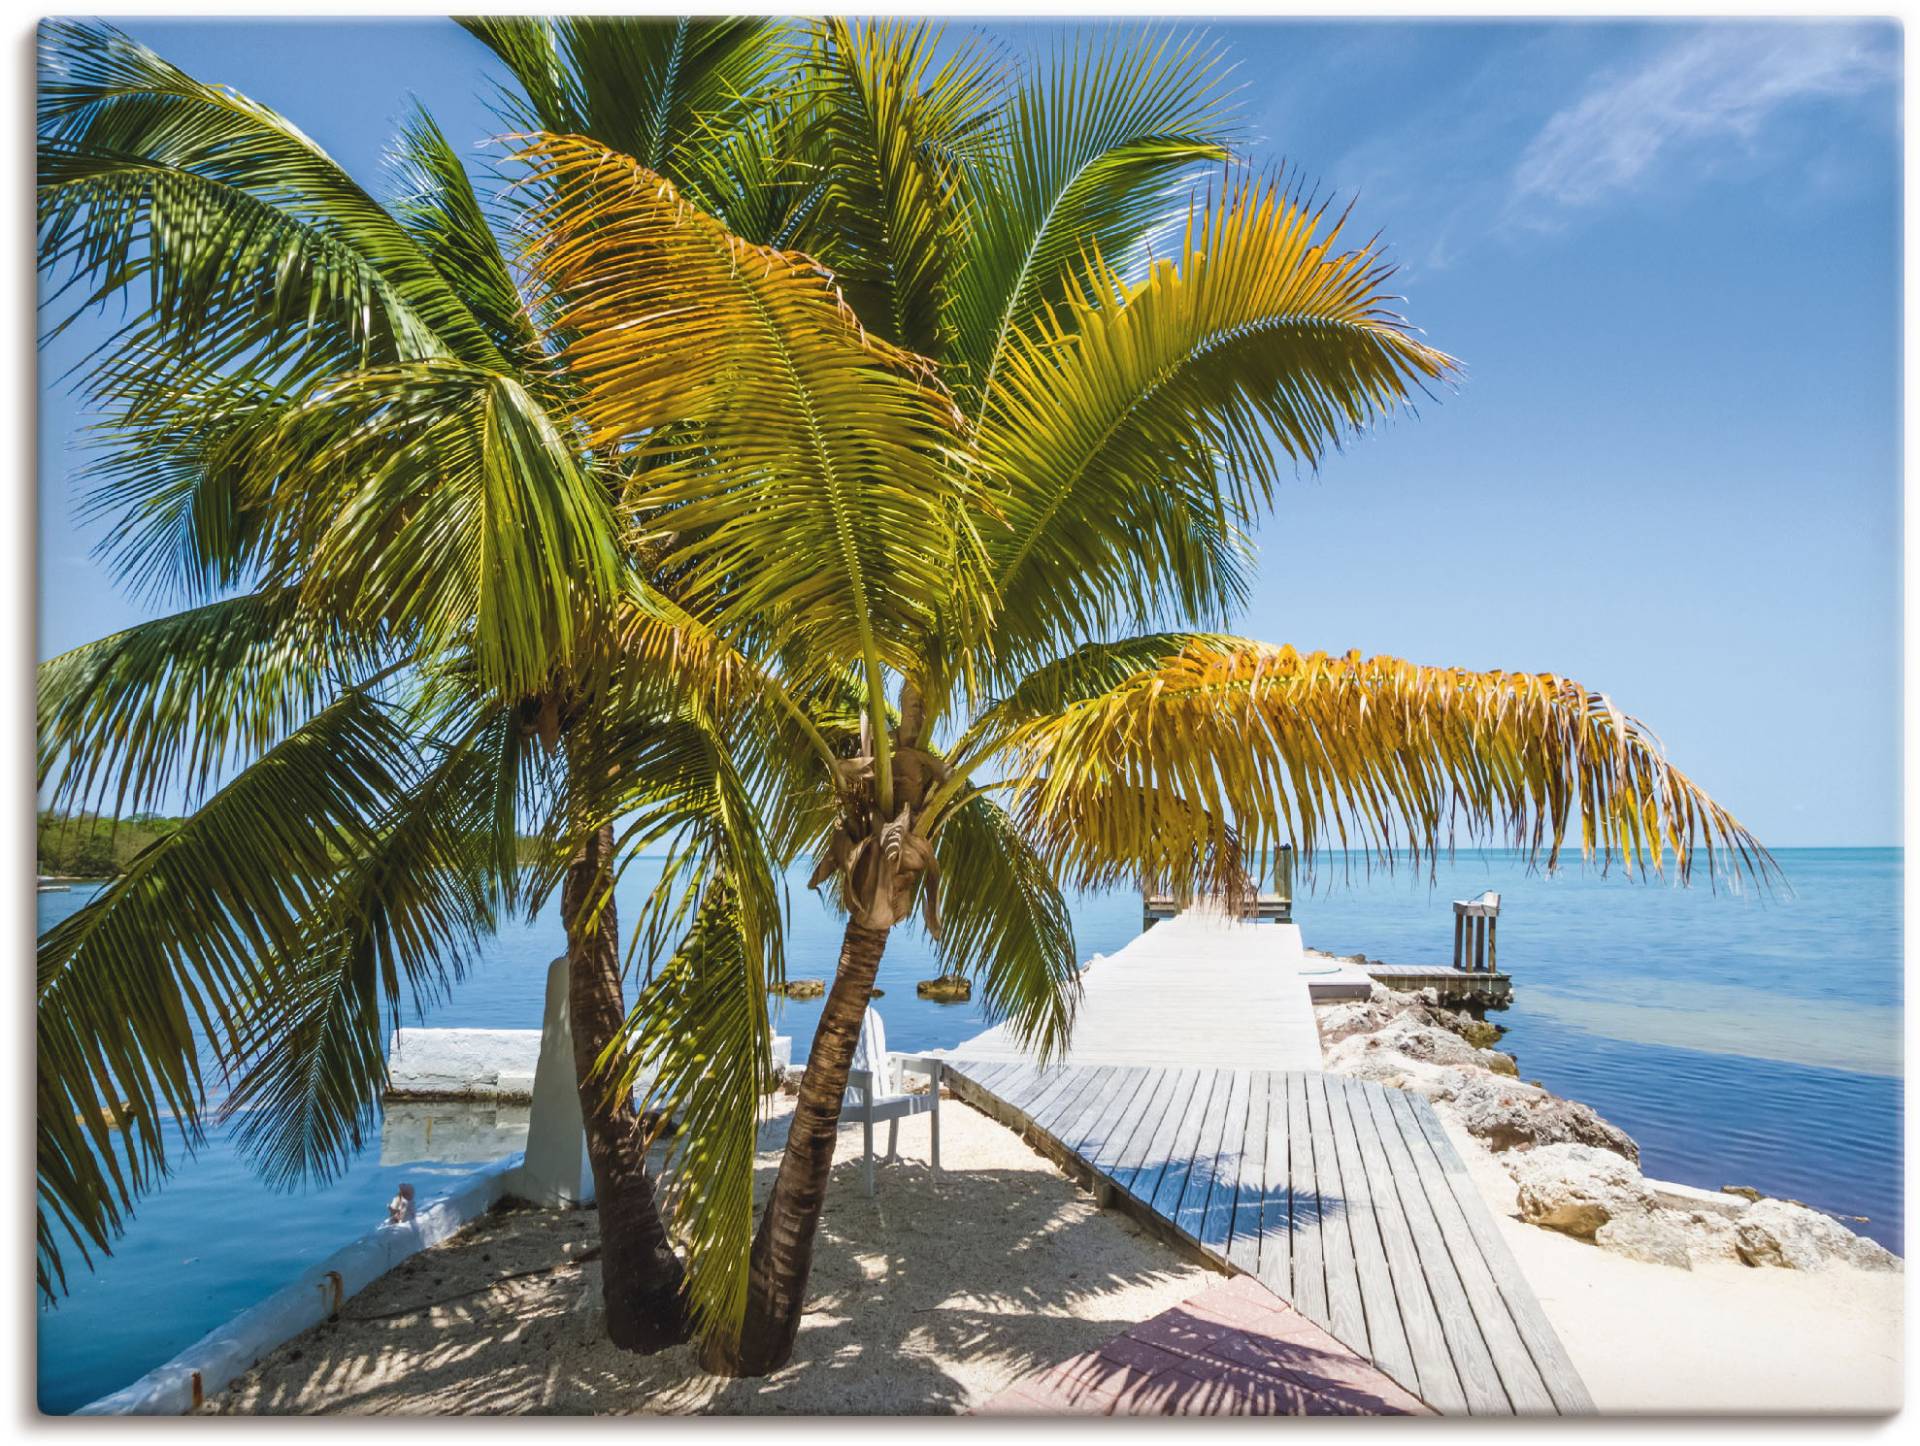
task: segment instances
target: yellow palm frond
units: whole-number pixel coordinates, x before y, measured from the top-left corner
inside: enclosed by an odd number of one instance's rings
[[[1334,656],[1239,639],[1201,638],[1108,690],[1019,723],[1006,740],[1017,811],[1041,819],[1062,818],[1079,837],[1076,873],[1123,868],[1131,856],[1175,871],[1174,885],[1218,886],[1219,877],[1178,877],[1178,856],[1161,833],[1186,838],[1201,872],[1216,860],[1261,858],[1275,845],[1291,842],[1307,857],[1328,846],[1410,850],[1417,858],[1453,844],[1457,829],[1471,837],[1500,836],[1553,867],[1571,832],[1582,855],[1621,859],[1631,871],[1662,871],[1668,856],[1684,881],[1703,849],[1709,869],[1770,875],[1772,860],[1743,826],[1667,759],[1657,740],[1604,696],[1561,676],[1423,666],[1387,657]]]
[[[805,634],[810,657],[827,667],[852,659],[906,670],[937,612],[954,593],[962,549],[952,499],[964,475],[949,466],[959,419],[924,361],[866,335],[824,269],[804,255],[748,244],[682,199],[671,184],[632,161],[579,138],[545,136],[524,152],[546,197],[532,260],[539,282],[553,294],[590,444],[637,463],[632,505],[638,524],[660,547],[660,568],[680,579],[677,596],[728,635],[751,629],[775,640]]]

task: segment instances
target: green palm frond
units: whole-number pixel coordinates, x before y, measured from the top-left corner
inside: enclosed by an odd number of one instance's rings
[[[991,396],[1001,356],[1015,334],[1052,306],[1075,297],[1078,280],[1072,273],[1087,252],[1129,259],[1166,227],[1176,186],[1200,164],[1225,160],[1236,126],[1217,49],[1164,33],[1141,32],[1059,41],[1051,54],[1015,87],[987,154],[971,169],[967,255],[957,296],[956,388],[970,413]]]
[[[706,150],[749,124],[768,84],[788,58],[781,22],[761,17],[464,17],[459,22],[491,49],[512,73],[521,93],[507,96],[506,115],[521,130],[585,136],[625,155],[719,211],[732,187],[724,184],[708,195],[706,183],[721,180],[707,164]]]
[[[107,804],[116,815],[151,807],[177,789],[197,792],[235,761],[251,761],[379,667],[380,651],[373,641],[303,609],[295,589],[275,589],[221,600],[124,630],[57,656],[40,667],[37,718],[40,786],[51,807],[64,810]]]
[[[971,151],[983,145],[1002,101],[1002,89],[980,50],[965,45],[942,56],[943,34],[925,23],[817,21],[804,48],[794,88],[798,109],[797,164],[822,182],[820,199],[796,243],[831,267],[856,315],[889,342],[940,360],[953,336],[949,310],[965,239],[964,169]]]
[[[1272,184],[1230,178],[1192,217],[1178,259],[1157,262],[1146,282],[1132,287],[1095,255],[1085,270],[1088,297],[1045,313],[1010,345],[1001,362],[993,405],[978,431],[984,471],[1003,527],[982,529],[999,606],[996,621],[1000,666],[1024,669],[1050,656],[1063,639],[1096,637],[1157,619],[1219,619],[1241,597],[1242,528],[1271,497],[1283,456],[1309,466],[1353,432],[1405,403],[1414,389],[1452,372],[1452,359],[1416,341],[1382,289],[1389,272],[1372,246],[1337,252],[1341,231]]]
[[[1749,832],[1666,759],[1656,740],[1603,696],[1554,674],[1488,673],[1420,666],[1389,658],[1334,657],[1238,639],[1203,640],[1108,691],[1022,725],[1010,738],[1008,763],[1020,816],[1061,817],[1118,855],[1164,851],[1152,839],[1126,831],[1156,824],[1154,811],[1135,811],[1127,790],[1152,790],[1201,811],[1218,835],[1208,847],[1214,857],[1264,857],[1279,843],[1293,843],[1307,861],[1320,849],[1358,845],[1385,853],[1404,846],[1417,858],[1451,845],[1458,827],[1470,837],[1499,836],[1554,868],[1571,829],[1581,855],[1622,860],[1630,872],[1661,870],[1669,856],[1683,881],[1704,849],[1709,870],[1770,875],[1772,862]],[[1168,879],[1176,887],[1219,881]]]
[[[515,831],[509,814],[502,839],[494,802],[515,763],[515,728],[497,709],[438,755],[419,780],[376,826],[372,852],[342,860],[337,882],[318,913],[306,920],[298,949],[269,966],[276,988],[258,1000],[237,1033],[235,1079],[221,1113],[236,1120],[235,1142],[269,1182],[284,1187],[333,1178],[359,1148],[388,1080],[384,1044],[406,993],[417,1009],[444,996],[495,922],[494,906],[514,868]]]
[[[583,466],[575,439],[514,375],[445,360],[341,374],[292,409],[253,466],[294,513],[285,532],[288,550],[279,565],[298,581],[307,602],[362,628],[405,638],[417,654],[467,650],[482,682],[506,697],[538,693],[561,663],[573,657],[590,619],[603,615],[621,593],[623,567],[606,490]]]
[[[228,88],[198,82],[111,26],[50,20],[42,27],[39,114],[42,262],[87,289],[86,304],[107,299],[143,275],[152,288],[152,306],[128,324],[136,336],[238,361],[258,351],[282,365],[312,350],[313,330],[324,325],[361,361],[450,352],[475,361],[497,360],[497,353],[471,311],[422,254],[412,237],[307,136],[274,112]]]
[[[264,754],[171,833],[134,858],[120,877],[39,939],[36,990],[40,1279],[43,1289],[64,1278],[59,1223],[82,1253],[107,1249],[132,1201],[168,1169],[165,1133],[171,1121],[191,1140],[198,1136],[205,1095],[199,1036],[216,1062],[230,1060],[253,1003],[275,986],[262,972],[265,963],[298,955],[308,920],[324,913],[344,858],[369,857],[376,849],[378,823],[407,791],[415,753],[411,739],[384,707],[363,693],[351,691]]]
[[[943,466],[958,424],[950,405],[911,357],[866,336],[822,269],[803,256],[747,245],[682,200],[667,181],[589,142],[548,137],[530,153],[552,198],[539,217],[542,238],[533,258],[541,278],[564,302],[563,326],[574,339],[566,354],[594,446],[645,454],[660,428],[697,421],[700,447],[676,450],[639,475],[629,503],[642,530],[661,542],[660,566],[679,576],[682,601],[729,634],[769,629],[774,639],[804,633],[820,666],[863,660],[877,699],[882,665],[907,668],[943,601],[967,580],[952,501],[959,482]]]
[[[672,957],[657,971],[639,996],[615,1055],[604,1061],[618,1091],[650,1077],[645,1099],[675,1115],[679,1127],[670,1147],[667,1200],[670,1217],[687,1250],[687,1292],[703,1337],[732,1339],[744,1318],[750,1248],[755,1226],[753,1188],[757,1127],[764,1098],[772,1089],[768,992],[773,983],[723,874],[707,880],[691,927]]]
[[[1018,1040],[1043,1061],[1066,1049],[1081,991],[1070,909],[1051,868],[1013,818],[983,793],[969,795],[943,814],[933,839],[938,872],[939,928],[934,947],[945,969],[980,979],[984,1009],[990,1023],[1008,1022]]]
[[[492,222],[465,165],[429,112],[417,108],[401,128],[392,156],[400,189],[391,206],[395,218],[417,242],[426,258],[472,310],[504,357],[527,355],[536,339]]]

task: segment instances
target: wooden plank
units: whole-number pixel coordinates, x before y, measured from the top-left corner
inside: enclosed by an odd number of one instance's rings
[[[1292,1276],[1293,1254],[1290,1147],[1289,1073],[1275,1070],[1269,1076],[1268,1132],[1263,1182],[1259,1260],[1256,1274],[1262,1283],[1289,1302],[1294,1299]]]
[[[1309,1117],[1305,1074],[1289,1071],[1287,1083],[1293,1296],[1292,1303],[1313,1322],[1331,1328],[1323,1237],[1323,1210],[1317,1174],[1317,1154]]]
[[[1236,1196],[1227,1251],[1228,1264],[1250,1274],[1258,1275],[1263,1213],[1267,1197],[1266,1163],[1268,1111],[1271,1071],[1253,1071],[1248,1079],[1249,1109],[1244,1145],[1238,1164]]]
[[[1426,1101],[1416,1101],[1415,1114],[1461,1210],[1468,1232],[1488,1266],[1517,1329],[1559,1413],[1573,1415],[1594,1414],[1597,1410],[1588,1390],[1537,1299],[1441,1122]]]
[[[1455,1370],[1470,1414],[1510,1414],[1512,1409],[1466,1294],[1419,1174],[1405,1132],[1405,1117],[1393,1108],[1393,1099],[1405,1092],[1384,1088],[1372,1101],[1386,1155],[1399,1187],[1401,1204]]]
[[[1450,1256],[1513,1412],[1524,1414],[1553,1414],[1554,1400],[1522,1339],[1482,1253],[1472,1237],[1458,1200],[1446,1180],[1420,1120],[1413,1095],[1395,1090],[1392,1105],[1402,1121],[1402,1129]]]
[[[1232,1101],[1235,1082],[1245,1071],[1217,1071],[1215,1090],[1203,1120],[1203,1126],[1179,1203],[1169,1211],[1177,1229],[1199,1244],[1213,1194],[1218,1188],[1220,1155],[1225,1147],[1229,1129],[1234,1127]],[[1244,1129],[1244,1111],[1236,1128]]]
[[[1167,1151],[1167,1163],[1156,1184],[1153,1195],[1146,1198],[1151,1209],[1170,1219],[1184,1190],[1197,1153],[1201,1134],[1207,1123],[1207,1115],[1222,1072],[1210,1069],[1200,1071],[1192,1096],[1172,1136]]]
[[[1226,1259],[1242,1172],[1242,1160],[1247,1152],[1250,1111],[1249,1099],[1251,1071],[1234,1070],[1222,1136],[1214,1171],[1214,1184],[1204,1214],[1195,1233],[1201,1248],[1220,1260]]]
[[[1116,1168],[1110,1172],[1116,1184],[1138,1200],[1144,1201],[1150,1198],[1167,1161],[1171,1135],[1200,1076],[1200,1071],[1192,1068],[1179,1068],[1163,1072],[1164,1086],[1156,1091],[1141,1127],[1130,1140]]]
[[[1042,1069],[1036,1066],[1033,1070],[1034,1082],[1031,1087],[1018,1089],[1001,1097],[1017,1108],[1028,1120],[1038,1124],[1044,1116],[1047,1108],[1065,1092],[1075,1085],[1084,1083],[1084,1077],[1076,1070],[1058,1066]]]
[[[1375,1201],[1374,1181],[1380,1173],[1379,1162],[1369,1168],[1351,1098],[1358,1083],[1342,1075],[1328,1075],[1324,1080],[1350,1227],[1363,1307],[1366,1318],[1369,1355],[1381,1369],[1417,1393],[1417,1376],[1400,1303],[1389,1264],[1385,1237],[1389,1230],[1405,1230],[1396,1209],[1390,1223]]]
[[[1150,1203],[1166,1174],[1173,1166],[1173,1138],[1187,1115],[1187,1107],[1206,1079],[1206,1071],[1183,1066],[1173,1073],[1173,1087],[1157,1120],[1140,1153],[1139,1164],[1127,1182],[1127,1192],[1142,1204]]]
[[[1059,1128],[1054,1131],[1055,1137],[1066,1150],[1078,1155],[1087,1131],[1112,1111],[1115,1091],[1126,1071],[1117,1066],[1104,1066],[1088,1070],[1088,1083],[1070,1116],[1062,1120]]]
[[[1305,1076],[1308,1122],[1313,1137],[1316,1181],[1321,1208],[1321,1240],[1327,1292],[1327,1326],[1336,1339],[1371,1357],[1354,1244],[1350,1209],[1328,1103],[1325,1074],[1315,1073]]]
[[[1077,1112],[1077,1103],[1093,1082],[1094,1069],[1083,1067],[1063,1070],[1064,1079],[1043,1097],[1037,1097],[1030,1106],[1029,1115],[1035,1126],[1058,1139],[1065,1127],[1071,1112]]]
[[[1114,1092],[1108,1109],[1097,1126],[1088,1128],[1080,1153],[1092,1168],[1110,1177],[1116,1162],[1135,1133],[1142,1128],[1142,1118],[1154,1090],[1164,1076],[1164,1071],[1143,1068],[1127,1071],[1127,1083],[1122,1089]]]
[[[1393,1122],[1384,1113],[1384,1088],[1376,1084],[1349,1080],[1348,1091],[1355,1131],[1374,1209],[1381,1226],[1382,1242],[1412,1361],[1414,1377],[1401,1382],[1443,1414],[1467,1414],[1467,1402],[1401,1201],[1400,1184],[1391,1168],[1382,1131],[1382,1119],[1390,1130]]]
[[[1011,1062],[948,1060],[946,1064],[948,1069],[984,1091],[991,1092],[991,1081],[1001,1076],[1007,1071],[1019,1067]]]

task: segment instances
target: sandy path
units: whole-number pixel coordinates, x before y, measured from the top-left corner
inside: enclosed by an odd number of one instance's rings
[[[460,1295],[500,1276],[564,1260],[597,1240],[596,1214],[519,1211],[487,1218],[441,1248],[424,1253],[348,1302],[337,1323],[319,1326],[288,1343],[208,1408],[231,1412],[558,1413],[625,1412],[952,1413],[989,1398],[1026,1370],[1079,1353],[1192,1295],[1220,1277],[1092,1200],[1013,1133],[962,1104],[942,1108],[944,1175],[936,1182],[928,1168],[925,1120],[902,1124],[902,1164],[881,1170],[875,1200],[860,1193],[858,1127],[843,1130],[829,1210],[816,1253],[812,1301],[791,1366],[762,1381],[729,1381],[700,1374],[687,1347],[640,1361],[611,1348],[581,1305],[598,1298],[597,1262],[511,1283],[421,1312],[389,1314]],[[785,1100],[762,1135],[761,1189],[769,1187],[791,1104]]]

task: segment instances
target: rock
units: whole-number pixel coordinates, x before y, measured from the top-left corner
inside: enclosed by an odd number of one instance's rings
[[[874,999],[883,998],[885,995],[885,991],[879,988],[875,988],[869,991],[869,998]]]
[[[1517,1059],[1513,1056],[1499,1051],[1485,1050],[1482,1056],[1484,1067],[1494,1074],[1517,1078]]]
[[[1397,1011],[1382,1006],[1381,1002],[1370,999],[1366,1002],[1345,1002],[1323,1007],[1316,1011],[1318,1028],[1323,1045],[1329,1047],[1355,1035],[1372,1034],[1384,1029],[1393,1019]]]
[[[807,999],[821,997],[825,992],[825,981],[818,979],[802,978],[786,980],[783,986],[777,986],[773,992],[783,993],[788,999]]]
[[[1721,1189],[1722,1193],[1743,1198],[1752,1202],[1756,1202],[1764,1198],[1760,1191],[1752,1187],[1736,1185],[1723,1185]]]
[[[971,979],[962,975],[945,975],[918,982],[917,993],[920,997],[940,1002],[965,1002],[971,999],[972,987]]]
[[[1748,1265],[1822,1271],[1837,1265],[1851,1265],[1862,1270],[1895,1271],[1904,1269],[1900,1258],[1871,1240],[1856,1235],[1831,1218],[1806,1207],[1764,1197],[1747,1208],[1733,1225],[1734,1245],[1740,1259]]]
[[[1610,1151],[1637,1165],[1639,1157],[1638,1145],[1627,1135],[1583,1104],[1558,1098],[1543,1089],[1474,1070],[1455,1093],[1451,1104],[1463,1127],[1497,1151],[1532,1148],[1559,1143],[1576,1143]]]
[[[1329,1070],[1417,1093],[1434,1100],[1450,1100],[1469,1077],[1464,1071],[1412,1058],[1382,1044],[1378,1034],[1350,1036],[1325,1054],[1326,1066]]]
[[[1434,1022],[1458,1035],[1469,1044],[1482,1049],[1491,1049],[1505,1034],[1505,1028],[1462,1011],[1458,1012],[1441,1009],[1434,1012]]]
[[[1670,1211],[1652,1210],[1632,1210],[1613,1216],[1593,1233],[1595,1244],[1610,1251],[1644,1262],[1691,1270],[1692,1266],[1691,1236],[1686,1224],[1689,1218]]]
[[[1650,1212],[1653,1201],[1637,1166],[1612,1151],[1576,1143],[1555,1143],[1531,1150],[1508,1164],[1516,1183],[1521,1216],[1527,1222],[1591,1240],[1598,1230],[1617,1218]]]
[[[1476,1069],[1486,1067],[1487,1053],[1477,1049],[1451,1031],[1425,1022],[1411,1011],[1398,1016],[1371,1036],[1381,1045],[1415,1060],[1458,1068]]]

